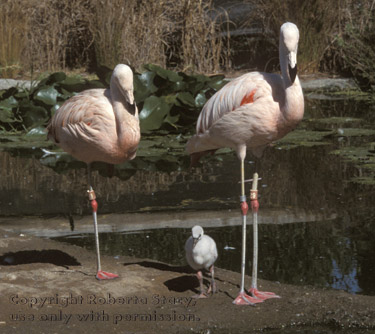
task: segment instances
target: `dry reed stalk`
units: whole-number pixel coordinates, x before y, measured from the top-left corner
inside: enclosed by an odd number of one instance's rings
[[[220,36],[221,16],[213,14],[212,0],[160,0],[156,1],[138,0],[0,0],[2,5],[7,3],[8,11],[2,10],[2,15],[8,20],[6,26],[2,24],[2,53],[12,53],[17,64],[22,62],[23,71],[37,72],[63,70],[91,65],[105,65],[112,67],[121,61],[139,69],[144,63],[152,63],[179,70],[206,72],[216,72],[228,63],[229,44],[225,44]],[[19,38],[14,38],[16,30],[23,29],[23,33],[18,33]],[[9,67],[9,58],[5,63]]]
[[[209,12],[212,8],[212,1],[192,0],[161,0],[157,1],[137,0],[96,0],[91,2],[91,6],[86,17],[90,31],[94,38],[97,65],[104,65],[111,67],[120,62],[124,62],[138,69],[145,63],[153,63],[165,67],[173,67],[177,69],[191,70],[203,72],[211,72],[218,71],[223,61],[223,43],[219,35],[219,24],[218,17],[213,19],[209,16]]]
[[[81,66],[86,65],[88,57],[87,55],[91,40],[88,32],[84,25],[83,14],[88,1],[76,0],[33,0],[24,2],[26,5],[24,10],[27,14],[29,18],[29,25],[26,40],[27,45],[25,63],[28,63],[30,69],[37,71],[49,71],[64,70],[68,67]]]
[[[170,50],[171,59],[174,59],[176,68],[189,72],[214,73],[226,68],[229,63],[230,47],[228,35],[224,39],[221,33],[222,27],[226,27],[224,23],[227,19],[226,13],[221,12],[214,10],[213,0],[180,0],[175,3],[174,10],[172,14],[174,24],[173,39],[170,43],[171,47]]]
[[[319,70],[321,62],[325,54],[326,49],[332,39],[332,35],[336,30],[339,23],[338,16],[338,4],[341,0],[334,1],[318,0],[307,1],[301,0],[263,0],[259,1],[253,0],[246,0],[254,8],[247,20],[247,25],[259,25],[263,27],[265,36],[274,46],[274,54],[278,53],[278,38],[280,26],[286,21],[290,21],[294,23],[299,27],[300,33],[300,40],[298,53],[298,64],[300,72],[315,72]]]
[[[112,67],[118,63],[123,62],[138,68],[145,63],[155,63],[165,67],[166,61],[165,51],[166,43],[165,37],[169,34],[170,23],[164,13],[166,1],[161,1],[113,0],[96,0],[91,2],[90,10],[85,14],[89,29],[94,38],[94,42],[97,64]]]
[[[22,0],[1,0],[0,3],[0,73],[2,77],[15,77],[21,68],[21,57],[24,46],[24,38],[27,27],[27,18],[22,10]]]

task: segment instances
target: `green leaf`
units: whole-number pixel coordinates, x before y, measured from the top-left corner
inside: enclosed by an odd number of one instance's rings
[[[173,116],[169,114],[165,117],[164,122],[169,124],[175,128],[177,129],[176,123],[177,123],[180,117],[180,115],[178,114]]]
[[[7,110],[11,111],[13,108],[18,106],[18,101],[12,96],[10,96],[10,97],[4,100],[0,101],[0,109],[3,110]]]
[[[160,128],[164,121],[165,116],[167,115],[171,107],[168,103],[165,102],[165,99],[154,96],[151,96],[146,99],[144,103],[143,108],[139,115],[141,131],[145,131],[156,130]]]
[[[183,80],[182,76],[178,75],[177,73],[170,70],[168,70],[153,64],[148,64],[144,65],[144,69],[145,68],[156,73],[159,76],[164,79],[166,79],[172,82],[176,82],[181,81]]]
[[[147,97],[151,95],[159,89],[154,85],[153,81],[155,77],[155,73],[150,71],[147,71],[143,73],[138,75],[134,75],[134,91],[135,99],[137,103],[143,102]]]
[[[47,132],[45,127],[40,126],[32,129],[28,132],[27,131],[26,136],[43,136],[45,139]]]
[[[202,82],[202,83],[206,82],[210,80],[210,78],[204,75],[200,74],[197,74],[189,76],[194,79],[198,82]]]
[[[185,82],[181,81],[176,81],[178,82],[174,82],[174,85],[173,83],[172,87],[175,92],[182,91],[187,89],[187,84]]]
[[[48,113],[46,109],[40,106],[38,106],[34,105],[32,101],[26,100],[24,100],[20,102],[20,110],[22,111],[24,123],[27,128],[31,127],[35,127],[41,125],[46,121],[48,117]]]
[[[176,104],[177,99],[177,95],[173,94],[171,94],[169,95],[163,96],[164,99],[166,103],[173,105]]]
[[[189,106],[194,107],[196,106],[194,97],[193,96],[193,95],[188,92],[179,92],[177,95],[178,100],[179,100],[184,104]]]
[[[217,76],[211,77],[209,82],[208,85],[208,86],[216,91],[217,91],[222,88],[222,87],[228,83],[228,82],[223,75],[219,75]]]
[[[101,81],[97,80],[90,80],[85,83],[85,87],[81,90],[88,89],[94,89],[98,88],[99,89],[108,88],[109,86],[102,83]]]
[[[12,110],[13,108],[18,106],[18,101],[12,96],[10,96],[10,97],[2,101],[0,101],[0,122],[7,123],[11,123],[17,121],[14,115]]]
[[[48,105],[52,105],[56,104],[57,97],[60,95],[57,90],[53,87],[44,87],[38,91],[34,99],[42,102]]]
[[[12,112],[13,111],[2,109],[0,107],[0,122],[7,123],[11,123],[16,121]]]
[[[81,91],[85,88],[86,82],[82,78],[76,77],[67,77],[61,82],[60,82],[59,86],[63,89],[69,92],[74,92]]]
[[[63,103],[59,103],[55,104],[50,110],[51,112],[51,116],[53,116],[57,110],[61,107]]]
[[[337,132],[336,136],[343,137],[347,137],[366,136],[371,136],[375,135],[375,131],[374,129],[354,128],[341,128],[337,130]]]
[[[195,104],[198,108],[202,108],[206,102],[207,100],[206,95],[202,93],[198,93],[195,98]]]
[[[57,72],[52,74],[47,78],[46,82],[48,85],[52,85],[56,83],[58,83],[66,79],[66,74],[63,72]]]

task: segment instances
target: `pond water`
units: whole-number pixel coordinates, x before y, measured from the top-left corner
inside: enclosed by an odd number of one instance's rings
[[[256,167],[261,178],[259,192],[259,234],[259,277],[284,283],[311,285],[345,290],[351,293],[375,295],[375,211],[374,207],[375,173],[375,105],[370,101],[338,98],[326,100],[307,96],[307,105],[304,120],[296,130],[267,150],[261,160],[255,161],[249,154],[246,166],[246,177],[250,178]],[[107,166],[99,163],[94,166],[93,181],[99,204],[100,241],[102,252],[114,256],[125,255],[162,261],[174,265],[184,265],[184,244],[194,224],[201,224],[217,242],[220,255],[217,266],[240,272],[241,222],[239,207],[240,176],[239,163],[234,153],[225,149],[212,156],[205,158],[199,168],[188,171],[189,160],[184,151],[184,145],[189,135],[164,134],[160,136],[143,136],[137,159],[115,167],[114,176],[109,178]],[[0,227],[19,232],[32,231],[36,235],[54,237],[59,240],[94,249],[92,229],[83,224],[83,216],[89,219],[90,209],[86,194],[86,173],[84,164],[76,161],[49,143],[38,132],[27,136],[0,135]],[[248,227],[248,259],[251,260],[252,228]]]

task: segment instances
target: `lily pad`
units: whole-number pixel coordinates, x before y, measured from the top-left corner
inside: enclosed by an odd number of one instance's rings
[[[375,135],[375,129],[371,129],[355,128],[341,128],[337,130],[337,132],[336,136],[345,137],[365,136],[370,136]]]
[[[342,124],[356,122],[363,122],[363,119],[359,118],[349,117],[327,117],[329,118],[324,118],[312,119],[308,121],[313,122],[328,124]]]
[[[277,142],[277,147],[280,148],[288,148],[288,149],[300,146],[310,147],[314,146],[323,145],[327,145],[331,143],[322,141],[326,137],[332,135],[335,131],[318,131],[298,130],[294,130],[286,136],[278,141]]]
[[[205,94],[200,93],[196,95],[195,100],[195,105],[200,108],[202,108],[207,101],[207,99],[205,95]]]
[[[168,113],[171,107],[168,103],[166,103],[164,99],[155,96],[151,96],[145,100],[142,111],[139,113],[140,125],[142,131],[147,131],[159,129],[163,122],[165,117]]]
[[[362,146],[349,146],[340,148],[332,151],[330,154],[336,155],[340,156],[346,160],[349,161],[359,164],[370,163],[375,163],[375,153],[373,153],[374,143],[372,143]]]
[[[5,110],[9,110],[10,112],[13,108],[18,106],[18,101],[12,96],[10,96],[10,97],[4,100],[0,101],[0,109]]]
[[[52,105],[56,104],[57,98],[60,95],[58,91],[53,87],[44,87],[38,91],[35,97],[35,101],[36,100],[43,102],[43,103],[48,105]]]
[[[34,128],[30,130],[30,131],[26,133],[26,136],[38,136],[46,138],[47,132],[46,128],[41,126]]]
[[[49,77],[47,79],[46,84],[51,85],[55,84],[56,83],[60,82],[66,79],[67,76],[66,75],[64,72],[56,72],[49,75]]]
[[[11,122],[15,122],[16,120],[12,111],[12,109],[18,106],[18,101],[12,96],[10,96],[10,97],[2,101],[0,101],[0,122],[8,123]]]
[[[193,96],[188,92],[181,92],[177,94],[177,97],[182,103],[191,107],[195,107],[195,100]]]
[[[154,85],[153,81],[155,77],[155,73],[150,71],[146,71],[142,73],[134,76],[134,93],[137,104],[138,103],[142,102],[148,97],[159,89]]]
[[[363,176],[359,177],[355,177],[350,179],[351,182],[358,183],[364,185],[371,185],[371,186],[375,185],[375,176]]]
[[[48,113],[46,109],[44,107],[40,106],[36,106],[32,101],[24,100],[20,102],[20,109],[22,112],[23,116],[22,116],[24,124],[26,128],[32,127],[34,126],[35,127],[43,124],[48,118]]]
[[[159,76],[164,79],[166,79],[172,82],[176,82],[181,81],[183,80],[182,76],[178,75],[176,72],[169,70],[163,68],[153,64],[148,64],[144,65],[145,70],[146,69],[154,72]]]

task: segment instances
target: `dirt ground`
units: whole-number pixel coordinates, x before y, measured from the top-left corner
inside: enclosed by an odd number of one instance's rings
[[[317,328],[342,328],[348,333],[375,329],[375,296],[352,295],[346,292],[303,286],[295,286],[260,280],[258,285],[261,289],[279,294],[283,298],[268,300],[255,306],[238,306],[231,304],[239,290],[240,274],[220,269],[216,270],[218,293],[211,298],[197,300],[190,297],[197,292],[198,283],[194,273],[186,267],[176,267],[145,259],[102,257],[102,269],[120,274],[120,278],[109,281],[96,281],[95,276],[95,254],[79,247],[26,235],[14,234],[0,230],[0,274],[1,280],[0,333],[95,333],[101,331],[113,333],[257,333],[262,330],[273,329],[277,332],[284,329],[306,326]],[[246,282],[250,283],[250,278],[246,276]]]

